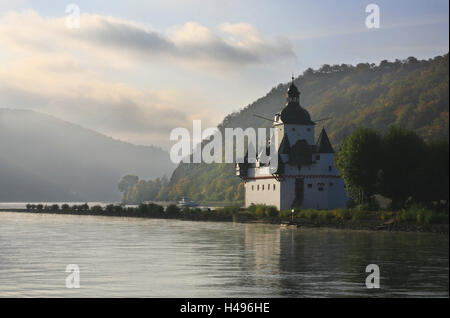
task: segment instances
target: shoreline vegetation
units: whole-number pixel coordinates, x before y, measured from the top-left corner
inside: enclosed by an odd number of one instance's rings
[[[91,207],[87,204],[70,206],[66,204],[58,205],[27,204],[26,209],[0,209],[0,212],[14,212],[52,214],[128,217],[162,219],[173,219],[195,221],[233,222],[248,223],[282,224],[292,220],[300,227],[318,227],[359,230],[425,232],[445,234],[449,234],[449,213],[434,211],[419,205],[414,205],[408,208],[397,211],[389,211],[379,210],[375,211],[365,210],[361,207],[330,210],[303,210],[295,209],[293,218],[291,210],[278,211],[274,206],[254,205],[246,209],[235,206],[229,206],[213,210],[198,208],[180,208],[175,205],[170,205],[165,208],[161,205],[153,203],[147,204],[141,204],[137,207],[126,207],[111,204],[104,207],[97,205]]]

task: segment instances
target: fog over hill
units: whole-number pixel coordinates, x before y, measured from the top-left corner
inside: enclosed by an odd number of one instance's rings
[[[120,201],[120,194],[116,186],[124,174],[135,174],[150,179],[165,175],[169,176],[175,167],[169,159],[169,154],[158,147],[148,146],[139,146],[113,139],[89,129],[43,114],[28,110],[13,110],[0,108],[0,201]]]

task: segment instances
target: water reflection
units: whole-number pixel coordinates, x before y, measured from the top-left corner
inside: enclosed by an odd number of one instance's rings
[[[0,296],[124,297],[140,297],[324,297],[373,296],[377,297],[430,296],[448,297],[448,236],[417,233],[400,233],[311,229],[281,229],[276,225],[177,221],[173,220],[150,220],[105,217],[0,213]],[[65,266],[72,263],[79,264],[81,271],[81,289],[65,289]],[[381,288],[368,290],[365,286],[365,267],[372,263],[379,264],[381,272]]]

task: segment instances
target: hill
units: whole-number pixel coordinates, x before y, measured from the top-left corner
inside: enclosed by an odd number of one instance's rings
[[[151,146],[139,146],[113,139],[89,129],[57,119],[51,116],[28,110],[20,110],[0,109],[0,201],[115,201],[120,200],[120,194],[116,185],[124,174],[136,174],[146,178],[154,178],[169,175],[175,167],[170,161],[168,153],[159,148]]]
[[[394,125],[416,132],[427,141],[442,139],[448,140],[449,118],[449,92],[448,88],[449,74],[448,54],[427,60],[417,60],[414,56],[402,61],[398,60],[393,62],[383,61],[378,65],[366,63],[355,65],[324,65],[318,70],[308,69],[294,81],[301,93],[300,104],[309,111],[313,120],[332,116],[332,119],[318,124],[316,128],[316,134],[324,124],[334,147],[337,151],[343,138],[360,126],[373,128],[380,132],[385,132],[389,126]],[[196,200],[219,201],[235,201],[243,200],[243,193],[241,181],[235,176],[234,164],[181,164],[175,170],[168,185],[159,192],[156,199],[175,199],[186,195]],[[228,115],[218,127],[223,132],[224,128],[270,127],[271,122],[252,116],[256,114],[270,118],[284,107],[287,84],[279,84],[265,96],[237,112]],[[132,191],[139,191],[138,186]]]
[[[403,61],[398,60],[394,62],[382,61],[379,65],[364,63],[355,66],[347,65],[324,65],[318,70],[308,69],[294,81],[301,91],[300,102],[309,111],[313,119],[333,117],[324,123],[334,148],[338,150],[341,140],[359,126],[371,127],[383,133],[392,124],[415,131],[427,141],[435,140],[444,138],[448,140],[449,118],[449,91],[448,87],[449,73],[448,54],[421,61],[411,57]],[[243,200],[242,186],[239,179],[234,176],[234,166],[230,164],[180,164],[173,173],[166,195],[170,198],[186,195],[198,200],[209,200],[213,201],[226,200]],[[280,84],[263,97],[239,111],[228,115],[218,127],[222,130],[227,127],[270,127],[271,122],[252,116],[256,114],[270,118],[284,107],[287,84]]]

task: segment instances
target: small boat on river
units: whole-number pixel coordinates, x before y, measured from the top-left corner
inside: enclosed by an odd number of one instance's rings
[[[190,199],[186,197],[184,197],[179,200],[178,202],[178,206],[183,207],[197,207],[199,205],[198,202],[193,201]]]

